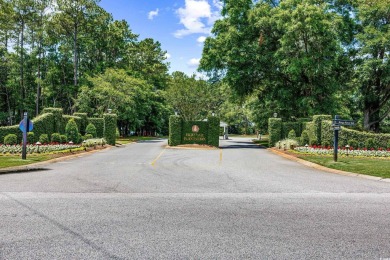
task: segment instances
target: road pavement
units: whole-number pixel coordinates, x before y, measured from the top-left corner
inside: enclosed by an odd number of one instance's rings
[[[250,139],[234,138],[230,140],[221,140],[221,149],[166,149],[166,140],[145,141],[41,166],[46,169],[40,171],[0,175],[0,259],[382,259],[390,258],[390,183],[334,174],[307,167],[274,154],[253,144]]]

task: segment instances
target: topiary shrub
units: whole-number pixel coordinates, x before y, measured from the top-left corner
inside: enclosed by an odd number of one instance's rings
[[[71,118],[66,125],[65,130],[65,131],[67,138],[68,141],[72,141],[74,143],[78,143],[79,137],[79,133],[77,125],[74,119],[72,118]]]
[[[377,145],[374,139],[372,138],[368,138],[365,142],[365,147],[368,149],[372,149],[372,148],[376,149],[377,147]]]
[[[27,135],[27,142],[30,144],[34,144],[35,140],[35,136],[34,132],[28,132]]]
[[[104,119],[102,118],[88,118],[88,122],[93,124],[95,126],[96,130],[96,136],[100,138],[102,138],[104,135]]]
[[[92,139],[94,138],[92,134],[86,134],[83,139],[85,140]]]
[[[5,136],[4,139],[4,144],[9,145],[16,145],[17,143],[17,135],[13,134],[9,134]]]
[[[116,139],[117,118],[116,114],[105,114],[103,115],[104,121],[104,137],[107,141],[107,143],[111,145],[115,145]]]
[[[88,123],[87,113],[74,113],[73,116],[81,118],[80,119],[80,125],[78,125],[80,130],[79,132],[82,134],[86,134],[82,131],[86,130],[86,127]]]
[[[282,139],[282,122],[281,118],[269,118],[268,124],[269,140],[269,147],[274,147],[276,142],[277,142]]]
[[[78,132],[78,138],[76,142],[77,143],[81,143],[83,141],[83,137],[80,132],[79,134]]]
[[[169,138],[168,142],[170,146],[176,146],[181,144],[182,134],[182,121],[181,117],[175,115],[171,115],[169,119]]]
[[[303,145],[309,144],[309,136],[307,130],[303,130],[305,131],[302,131],[302,134],[300,140],[300,144]]]
[[[331,145],[332,144],[328,141],[323,141],[322,144],[322,146],[326,147],[330,147]]]
[[[85,134],[89,134],[91,135],[95,138],[97,137],[97,133],[95,125],[91,123],[89,123],[86,128],[85,132],[87,133]]]
[[[49,139],[48,134],[41,134],[39,138],[39,142],[42,144],[47,144],[49,143]]]
[[[390,140],[389,140],[386,147],[388,149],[390,149]]]
[[[294,129],[293,129],[289,131],[288,135],[288,139],[296,139],[296,133]]]
[[[59,133],[53,133],[51,136],[51,142],[57,143],[61,143],[61,137]]]
[[[218,117],[212,116],[210,117],[208,117],[208,136],[207,140],[209,145],[216,147],[219,147],[219,134],[220,120]]]
[[[359,144],[357,143],[359,142],[354,139],[352,139],[348,141],[348,145],[353,148],[358,148]]]
[[[60,135],[60,140],[61,144],[67,143],[67,136],[65,135]]]

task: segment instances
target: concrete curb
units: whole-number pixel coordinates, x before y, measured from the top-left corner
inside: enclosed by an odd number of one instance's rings
[[[372,180],[378,181],[389,182],[390,184],[390,178],[385,178],[367,175],[349,172],[333,169],[314,163],[295,157],[273,148],[268,148],[268,150],[285,158],[290,160],[295,161],[306,166],[316,169],[328,172],[345,176],[357,177]]]
[[[56,158],[45,161],[30,164],[21,166],[9,167],[1,169],[0,170],[0,174],[19,173],[33,171],[48,170],[43,166],[49,164],[68,160],[85,155],[89,155],[95,153],[111,149],[114,146],[106,146],[105,148],[101,149],[86,151],[79,152],[74,154]]]

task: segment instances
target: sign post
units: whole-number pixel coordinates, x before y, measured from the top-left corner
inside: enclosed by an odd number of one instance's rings
[[[341,126],[343,125],[347,126],[351,126],[355,125],[355,122],[351,120],[344,120],[340,119],[339,115],[335,115],[335,117],[333,121],[332,120],[332,125],[334,132],[334,154],[333,156],[334,162],[337,162],[338,158],[338,147],[339,131],[341,130]]]
[[[26,158],[27,150],[26,145],[27,147],[27,133],[33,129],[33,122],[28,119],[28,115],[27,112],[24,112],[24,116],[22,120],[19,125],[19,129],[22,131],[23,135],[22,154],[22,159],[25,160]]]

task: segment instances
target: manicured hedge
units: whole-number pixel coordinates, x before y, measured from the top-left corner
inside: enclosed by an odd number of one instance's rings
[[[46,114],[41,114],[41,115],[33,119],[32,120],[32,121],[34,124],[33,130],[34,134],[37,139],[43,134],[48,134],[46,135],[51,136],[51,134],[55,132],[54,129],[55,124],[54,123],[54,115],[51,113],[44,113]]]
[[[80,117],[81,119],[80,128],[79,126],[79,131],[83,136],[85,133],[86,127],[88,123],[87,113],[74,113],[73,116]]]
[[[300,136],[302,132],[302,122],[283,122],[282,125],[282,135],[281,133],[282,139],[283,139],[287,138],[290,131],[293,129],[297,136]]]
[[[86,135],[88,134],[92,135],[92,138],[96,138],[96,127],[91,123],[89,123],[86,128],[85,131]]]
[[[54,117],[54,130],[52,131],[59,133],[64,133],[65,131],[65,125],[63,121],[63,109],[61,108],[44,108],[42,112],[42,114],[48,113],[52,113]]]
[[[104,138],[106,139],[107,143],[111,145],[115,145],[116,137],[117,119],[117,115],[115,114],[105,114],[103,115],[104,123]]]
[[[0,142],[4,142],[4,137],[8,135],[9,134],[15,134],[17,137],[17,142],[20,143],[22,142],[22,132],[20,130],[18,125],[16,125],[12,126],[0,127]]]
[[[347,128],[343,126],[339,132],[339,145],[344,146],[348,144],[352,141],[353,142],[357,142],[359,148],[372,148],[370,147],[366,147],[368,144],[374,148],[387,148],[388,144],[390,141],[390,134],[378,134],[366,132],[362,132]],[[334,137],[333,129],[331,126],[332,122],[330,121],[322,121],[322,138],[323,142],[328,142],[333,146],[333,135]],[[369,138],[373,140],[374,143],[368,142]]]
[[[74,119],[72,118],[71,118],[66,125],[65,130],[67,138],[67,140],[71,141],[76,144],[77,143],[80,141],[79,138],[79,134],[78,127]]]
[[[178,116],[172,115],[171,115],[169,119],[169,138],[168,142],[170,146],[176,146],[180,144],[181,144],[182,136],[182,118]]]
[[[220,120],[218,117],[212,116],[210,117],[208,117],[208,144],[215,147],[219,147],[219,134],[220,124]]]
[[[331,115],[317,115],[313,116],[313,121],[312,121],[314,126],[313,127],[315,137],[314,142],[315,140],[315,144],[321,144],[322,140],[321,139],[321,131],[322,127],[321,122],[324,120],[332,120],[332,119]]]
[[[269,118],[268,124],[269,140],[269,147],[274,147],[276,142],[277,142],[282,139],[282,122],[281,118]]]
[[[75,116],[63,115],[63,123],[65,127],[69,121],[69,120],[73,118],[77,125],[78,129],[79,132],[80,130],[82,122],[82,119],[79,117]],[[65,134],[65,131],[64,132]]]
[[[88,123],[90,123],[94,125],[96,129],[96,134],[98,138],[103,138],[104,136],[104,119],[102,118],[88,118]]]

